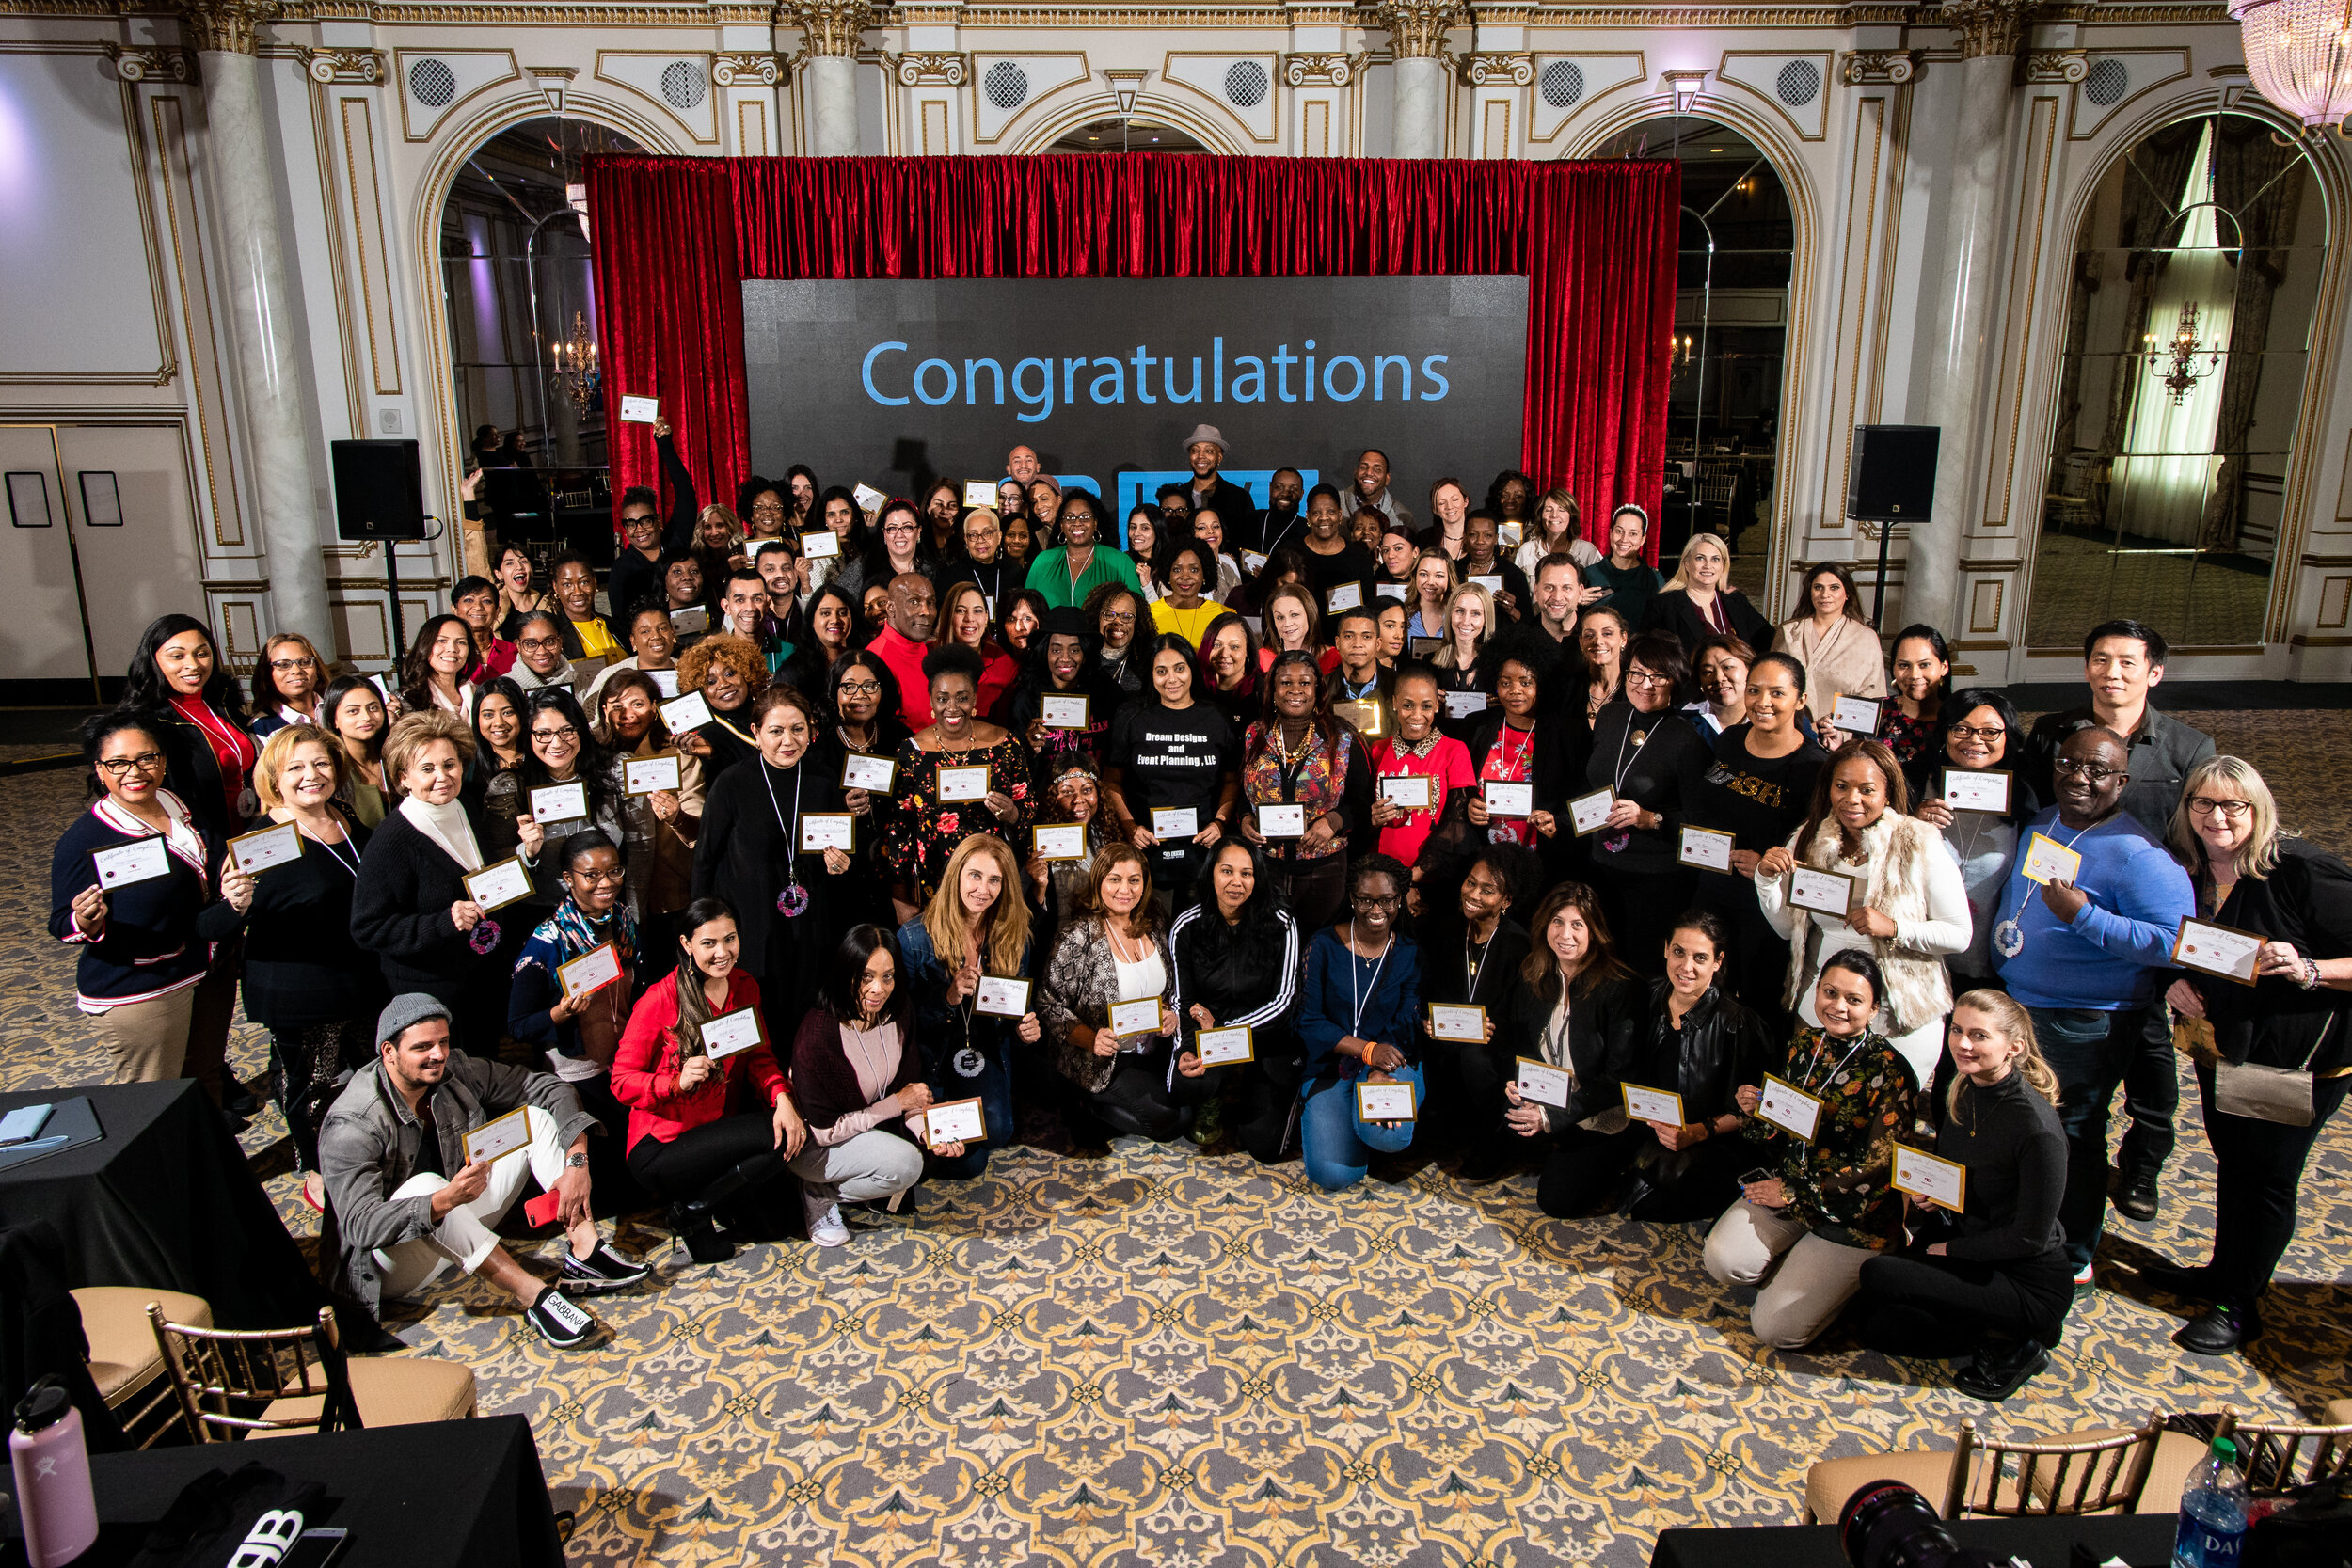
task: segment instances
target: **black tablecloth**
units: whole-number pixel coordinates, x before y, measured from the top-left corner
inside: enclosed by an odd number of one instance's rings
[[[563,1558],[547,1487],[527,1419],[518,1415],[459,1421],[389,1427],[339,1433],[92,1456],[93,1484],[102,1528],[99,1542],[75,1568],[110,1568],[127,1560],[189,1481],[212,1469],[232,1470],[248,1462],[326,1486],[331,1508],[307,1524],[347,1528],[352,1541],[336,1568],[560,1568]],[[21,1568],[26,1560],[14,1520],[0,1552],[0,1568]]]
[[[326,1299],[230,1132],[192,1079],[0,1094],[0,1110],[87,1094],[105,1135],[101,1140],[0,1170],[0,1227],[45,1219],[64,1242],[67,1282],[72,1286],[119,1286],[180,1291],[205,1298],[219,1326],[234,1328],[290,1326],[311,1321]]]
[[[2078,1541],[2090,1550],[2092,1563],[2115,1557],[2135,1568],[2159,1568],[2169,1560],[2177,1522],[2172,1514],[2079,1516],[2013,1520],[1978,1519],[1947,1522],[1945,1527],[1961,1546],[1979,1549],[2005,1562],[2013,1555],[2035,1568],[2069,1568],[2071,1550]],[[1835,1524],[1774,1528],[1674,1529],[1661,1531],[1652,1558],[1652,1568],[1842,1568],[1845,1563]]]

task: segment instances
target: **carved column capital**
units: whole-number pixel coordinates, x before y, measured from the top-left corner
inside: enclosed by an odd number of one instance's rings
[[[2047,85],[2080,84],[2089,74],[2088,51],[2081,49],[2029,50],[2020,61],[2020,80],[2025,83]]]
[[[387,78],[386,55],[383,51],[371,48],[305,48],[302,52],[307,72],[315,81],[322,84],[378,85]]]
[[[1347,85],[1360,62],[1361,56],[1345,53],[1295,53],[1282,55],[1283,79],[1292,87],[1343,87]]]
[[[277,0],[178,0],[178,7],[193,46],[199,51],[252,55],[256,53],[258,25],[274,18],[278,10]]]
[[[1393,58],[1443,58],[1445,40],[1450,27],[1469,16],[1463,0],[1376,0],[1369,8],[1375,24],[1384,28],[1391,34],[1391,54]]]
[[[1533,83],[1534,76],[1532,53],[1524,52],[1480,52],[1464,55],[1459,63],[1461,78],[1467,84],[1474,87],[1488,86],[1506,86],[1524,87]]]
[[[2014,56],[2021,44],[2026,25],[2036,7],[2036,0],[1946,0],[1941,8],[1942,21],[1960,34],[1964,59]]]
[[[715,56],[712,65],[712,80],[719,87],[772,87],[778,84],[784,73],[783,64],[773,53],[722,54]]]
[[[135,84],[149,81],[185,83],[193,77],[193,57],[189,50],[175,47],[132,48],[107,43],[104,48],[119,80]]]
[[[1849,52],[1844,55],[1842,79],[1849,86],[1882,85],[1905,85],[1916,78],[1919,52],[1907,50]]]
[[[932,86],[961,87],[967,79],[969,71],[968,55],[960,52],[917,52],[896,57],[895,69],[901,85],[907,87]]]
[[[863,30],[874,24],[875,8],[866,0],[787,0],[778,8],[778,19],[800,27],[805,36],[804,52],[809,57],[855,57]]]

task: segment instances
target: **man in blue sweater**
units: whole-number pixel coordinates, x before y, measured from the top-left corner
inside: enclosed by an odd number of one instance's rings
[[[2195,914],[2194,894],[2185,872],[2146,828],[2121,808],[2130,775],[2125,741],[2112,730],[2093,726],[2065,736],[2053,768],[2057,806],[2035,816],[1997,905],[1990,946],[2005,988],[2032,1016],[2039,1045],[2060,1082],[2059,1114],[2069,1140],[2067,1185],[2059,1214],[2079,1293],[2090,1284],[2106,1196],[2106,1135],[2110,1102],[2141,1036],[2146,1009],[2156,1005],[2181,920]],[[2025,874],[2036,836],[2081,857],[2073,878],[2037,882]]]

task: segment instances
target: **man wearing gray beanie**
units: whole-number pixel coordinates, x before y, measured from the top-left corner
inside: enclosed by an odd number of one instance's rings
[[[328,1194],[327,1236],[348,1291],[374,1312],[384,1299],[415,1295],[453,1267],[499,1286],[519,1301],[532,1326],[556,1348],[572,1349],[592,1337],[596,1323],[560,1287],[594,1291],[636,1284],[651,1271],[602,1243],[591,1208],[586,1138],[600,1126],[562,1079],[451,1050],[451,1012],[437,997],[413,991],[394,997],[378,1018],[378,1060],[354,1075],[329,1110],[320,1132],[320,1161]],[[519,1196],[526,1175],[538,1179],[567,1232],[560,1284],[544,1284],[508,1254],[493,1229]]]

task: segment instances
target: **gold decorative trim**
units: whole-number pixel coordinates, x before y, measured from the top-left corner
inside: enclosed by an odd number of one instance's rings
[[[2081,83],[2089,73],[2088,51],[2080,49],[2063,50],[2030,50],[2020,57],[2017,79],[2020,84],[2042,85],[2070,85]]]
[[[1960,33],[1964,58],[1997,57],[2016,55],[2021,44],[2026,19],[2032,10],[2036,0],[1944,0],[1938,14],[1929,24],[1938,23]]]
[[[197,50],[252,55],[256,52],[257,31],[261,24],[276,19],[278,11],[277,0],[178,0],[177,11]]]
[[[1474,27],[1476,19],[1462,0],[1376,0],[1362,12],[1367,25],[1386,30],[1390,35],[1391,55],[1397,58],[1444,58],[1446,36],[1455,24],[1467,23]]]
[[[1972,634],[1997,634],[2002,625],[2008,582],[2007,578],[1979,578],[1971,584],[1968,631]],[[1991,600],[1989,610],[1985,608],[1985,599],[1989,589]]]
[[[1305,103],[1302,109],[1299,154],[1308,157],[1327,157],[1331,155],[1330,137],[1330,114],[1332,106],[1328,102],[1319,99]]]
[[[772,52],[750,54],[721,54],[712,57],[711,79],[718,87],[774,87],[786,73],[780,57]]]
[[[103,47],[120,81],[135,84],[151,81],[183,83],[192,80],[195,74],[195,57],[192,50],[169,46],[129,49],[108,41]]]
[[[378,396],[398,396],[402,391],[397,342],[391,326],[392,291],[387,249],[383,242],[383,215],[370,100],[360,97],[343,97],[340,102],[340,118],[343,133],[345,166],[374,393]]]
[[[2004,317],[2006,333],[2017,343],[2013,357],[2001,371],[2003,381],[2014,379],[2013,394],[2008,399],[2006,455],[1999,466],[2000,483],[1985,494],[1981,528],[2006,530],[2011,525],[2010,501],[2015,483],[2035,335],[2031,325],[2039,309],[2035,280],[2040,273],[2049,218],[2051,184],[2057,166],[2057,97],[2046,95],[2034,96],[2021,143],[2026,157],[2038,165],[2038,174],[2029,177],[2030,205],[2020,213],[2010,264],[2010,284]],[[2001,402],[1996,382],[1994,406]],[[2001,432],[1992,432],[1997,444]]]
[[[2142,49],[2122,48],[2086,51],[2103,57],[2170,56],[2174,64],[2170,72],[2134,84],[2131,92],[2108,106],[2092,104],[2081,95],[2074,95],[2070,104],[2067,134],[2069,141],[2082,141],[2097,136],[2128,104],[2171,84],[2192,78],[2191,51],[2185,47],[2162,47]],[[2084,71],[2087,76],[2090,63],[2087,58]]]
[[[1283,80],[1293,87],[1346,86],[1365,57],[1362,53],[1287,53],[1280,57]]]
[[[524,71],[513,48],[455,48],[420,47],[396,49],[393,54],[393,71],[405,80],[412,59],[493,56],[505,61],[505,74],[490,77],[443,105],[426,108],[430,118],[411,115],[412,96],[405,90],[397,96],[401,106],[403,139],[409,142],[431,142],[436,133],[476,99],[524,79]],[[437,255],[434,268],[424,276],[439,277]],[[438,222],[437,214],[432,230],[437,245]],[[422,130],[417,129],[415,120],[422,119]]]
[[[327,238],[327,276],[333,290],[336,348],[342,372],[342,382],[351,435],[366,436],[367,414],[355,336],[347,249],[342,215],[342,203],[334,174],[337,157],[327,107],[328,89],[312,79],[307,83],[310,103],[310,120],[314,166],[320,195],[320,212]]]
[[[1900,86],[1910,84],[1917,74],[1920,52],[1916,50],[1848,51],[1843,56],[1841,78],[1847,86]]]
[[[961,52],[926,52],[896,56],[895,71],[900,84],[905,87],[938,86],[960,87],[966,82],[969,72],[969,55]]]
[[[1461,56],[1457,63],[1460,79],[1471,87],[1527,87],[1535,80],[1532,51],[1513,52],[1477,52]]]
[[[811,56],[853,58],[857,55],[860,36],[866,29],[881,24],[882,20],[867,0],[786,0],[776,8],[774,16],[777,25],[797,25],[804,35],[806,51]]]
[[[767,105],[761,98],[748,97],[737,101],[738,155],[763,156],[768,155]]]
[[[228,415],[221,387],[215,387],[205,373],[221,363],[211,306],[202,235],[194,219],[194,192],[182,101],[176,94],[155,97],[151,107],[156,136],[156,152],[190,356],[187,365],[190,396],[187,403],[198,426],[198,444],[203,463],[206,504],[215,545],[224,550],[246,546],[233,482],[224,483],[225,456],[216,462],[215,448],[225,452],[228,445]],[[183,196],[190,205],[183,220]]]
[[[304,48],[299,52],[307,71],[312,80],[323,85],[381,85],[387,78],[388,57],[383,50],[363,48]]]
[[[1875,280],[1867,262],[1875,245],[1883,189],[1881,163],[1885,154],[1887,99],[1875,93],[1858,99],[1854,118],[1854,143],[1851,157],[1849,197],[1832,341],[1843,346],[1850,341],[1849,322],[1867,317]],[[1834,385],[1834,404],[1828,427],[1832,434],[1822,494],[1838,496],[1851,465],[1853,426],[1858,422],[1863,376],[1867,362],[1880,356],[1860,343],[1839,373],[1843,386]]]
[[[199,584],[203,591],[214,594],[257,594],[269,592],[271,587],[270,579],[242,580],[201,578]]]

